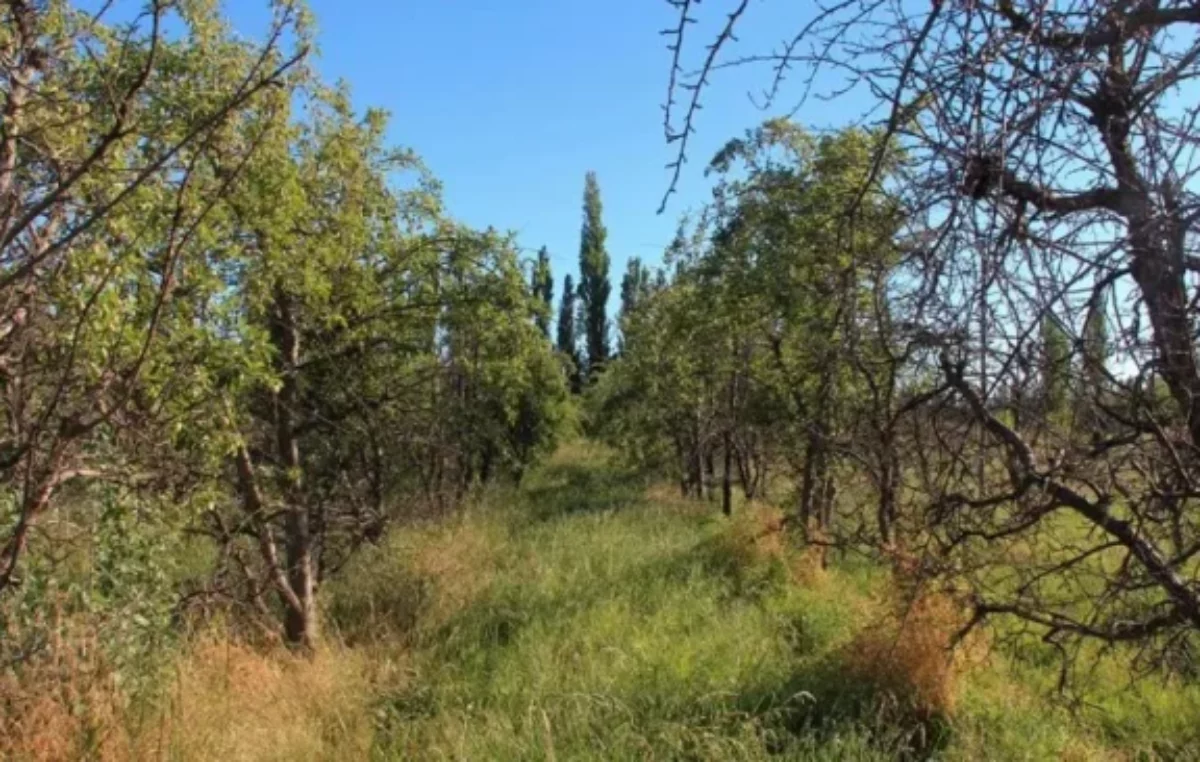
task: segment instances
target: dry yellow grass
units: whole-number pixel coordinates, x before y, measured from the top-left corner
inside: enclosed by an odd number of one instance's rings
[[[820,527],[814,523],[808,528],[809,543],[793,553],[789,565],[793,579],[797,584],[810,588],[819,588],[829,581],[828,567],[829,535]]]
[[[1133,757],[1122,752],[1100,748],[1094,744],[1075,739],[1067,742],[1060,755],[1060,762],[1129,762]]]
[[[18,762],[116,762],[146,760],[248,762],[348,760],[367,758],[373,730],[367,703],[372,692],[363,655],[338,646],[326,646],[307,659],[279,649],[261,651],[235,641],[219,630],[198,638],[183,651],[173,669],[170,690],[155,706],[133,707],[103,660],[94,638],[63,629],[62,636],[19,671],[0,676],[0,759]]]
[[[751,568],[765,560],[784,560],[786,544],[783,534],[782,513],[776,509],[762,505],[749,505],[735,515],[732,523],[717,539],[722,551],[722,557],[727,559],[736,568]]]
[[[371,743],[372,727],[367,701],[370,693],[366,668],[361,655],[337,646],[325,646],[308,658],[282,652],[262,653],[218,635],[200,638],[178,665],[170,707],[158,732],[164,739],[158,747],[172,760],[197,760],[218,759],[228,762],[306,761],[366,758]]]
[[[986,658],[986,643],[981,634],[973,633],[961,643],[955,644],[954,639],[967,622],[967,611],[948,595],[929,590],[903,591],[893,589],[875,602],[871,625],[862,629],[843,651],[843,660],[849,673],[892,695],[921,717],[951,717],[955,712],[964,678],[972,666]]]
[[[799,548],[795,547],[795,539],[787,535],[787,515],[779,508],[766,504],[755,502],[745,505],[730,534],[733,541],[741,547],[740,555],[747,563],[768,558],[781,560],[785,563],[794,582],[799,585],[811,588],[821,586],[827,579],[827,536],[817,525],[810,526],[808,533],[811,542]]]
[[[685,515],[710,515],[714,507],[708,502],[682,497],[678,484],[672,484],[668,482],[654,482],[647,486],[644,492],[644,500],[649,504],[675,512],[679,512]]]
[[[57,636],[34,657],[0,676],[0,758],[13,761],[48,762],[76,759],[107,761],[133,759],[133,740],[126,731],[122,719],[127,706],[93,636],[63,628],[56,630]]]

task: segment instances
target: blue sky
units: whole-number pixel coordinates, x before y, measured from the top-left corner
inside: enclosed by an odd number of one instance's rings
[[[392,112],[391,141],[415,149],[443,182],[449,212],[469,224],[515,230],[530,253],[545,243],[552,253],[556,281],[577,267],[583,179],[589,168],[599,173],[615,287],[629,255],[658,262],[681,213],[706,201],[710,184],[703,176],[703,166],[726,140],[795,104],[785,101],[768,113],[753,107],[746,94],[769,83],[770,69],[732,70],[722,74],[706,97],[680,190],[662,216],[655,214],[670,177],[663,166],[675,156],[663,137],[661,106],[665,97],[669,58],[660,30],[675,23],[674,11],[660,0],[327,0],[309,0],[317,19],[319,52],[316,66],[327,80],[346,79],[358,107],[379,106]],[[755,0],[739,35],[744,52],[765,52],[801,25],[810,11],[807,3]],[[689,28],[693,66],[723,19],[727,2],[712,0],[700,6],[703,21]],[[265,0],[226,0],[225,7],[238,30],[252,35],[264,18]],[[822,127],[846,121],[845,105],[816,104],[797,119]]]

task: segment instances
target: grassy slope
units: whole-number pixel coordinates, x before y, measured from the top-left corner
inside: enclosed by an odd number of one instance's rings
[[[1015,666],[993,654],[962,673],[929,662],[929,650],[900,655],[900,668],[863,655],[880,640],[878,598],[887,581],[876,570],[840,565],[827,573],[760,534],[762,515],[747,509],[731,524],[708,507],[679,503],[668,492],[644,489],[634,476],[608,464],[604,452],[582,443],[565,449],[515,495],[496,496],[460,518],[395,534],[387,546],[363,557],[329,593],[330,614],[356,652],[369,654],[376,675],[374,757],[379,759],[560,760],[681,759],[710,760],[801,759],[893,759],[908,749],[947,759],[1130,759],[1157,752],[1190,759],[1189,737],[1200,706],[1196,691],[1143,688],[1144,695],[1100,695],[1108,710],[1081,719],[1043,697],[1050,667]],[[906,709],[904,691],[915,683],[943,696],[933,704],[953,709],[950,720],[930,720]],[[896,702],[874,687],[882,676],[902,689]]]

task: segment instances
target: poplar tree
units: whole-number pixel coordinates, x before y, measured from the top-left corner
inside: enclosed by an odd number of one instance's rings
[[[610,355],[608,331],[607,304],[612,289],[609,277],[610,259],[606,249],[606,231],[602,221],[602,205],[598,183],[594,172],[587,172],[585,183],[580,250],[580,274],[579,297],[583,315],[587,370],[589,379],[601,371]]]
[[[576,293],[574,283],[571,275],[567,274],[564,280],[557,327],[557,350],[570,361],[569,377],[572,393],[579,393],[582,387],[581,366],[581,359],[579,355],[575,318],[576,312]]]
[[[553,301],[553,278],[550,263],[548,250],[544,245],[539,251],[531,281],[531,293],[534,299],[541,307],[535,318],[535,322],[546,338],[550,338],[550,323]]]

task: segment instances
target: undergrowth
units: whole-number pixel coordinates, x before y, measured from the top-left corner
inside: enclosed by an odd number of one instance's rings
[[[517,491],[494,491],[455,517],[399,529],[380,546],[363,553],[323,592],[332,642],[310,659],[243,646],[217,628],[186,639],[155,700],[139,705],[121,699],[119,684],[101,679],[63,690],[64,654],[3,677],[0,755],[6,759],[441,760],[994,760],[1200,759],[1194,735],[1200,702],[1197,686],[1146,680],[1116,691],[1117,680],[1100,679],[1088,702],[1071,705],[1055,696],[1053,665],[990,647],[985,634],[950,654],[946,648],[964,613],[951,601],[935,594],[900,595],[901,582],[880,566],[800,548],[784,534],[778,510],[742,504],[731,521],[710,504],[688,502],[612,464],[605,451],[583,442],[565,447]],[[1106,663],[1113,676],[1126,673],[1118,653]],[[74,673],[105,674],[101,664]]]

